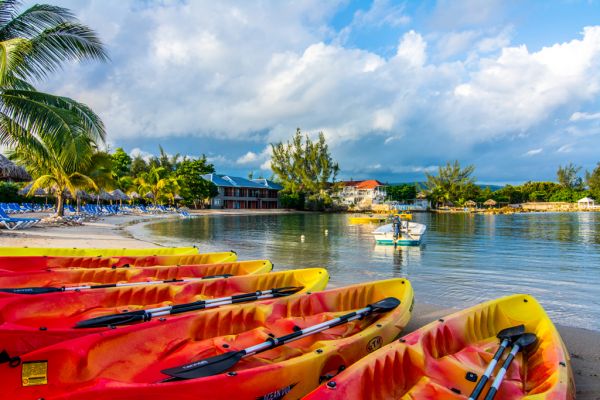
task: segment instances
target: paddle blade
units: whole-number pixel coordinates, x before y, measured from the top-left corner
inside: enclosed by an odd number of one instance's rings
[[[164,374],[181,379],[193,379],[215,375],[223,372],[229,369],[239,362],[245,354],[244,350],[226,353],[187,364],[177,367],[167,369],[160,371]]]
[[[388,312],[394,309],[401,304],[400,300],[394,297],[389,297],[384,299],[370,305],[369,306],[374,313]]]
[[[24,288],[0,288],[0,292],[12,293],[15,294],[40,294],[60,292],[64,291],[63,288],[49,287],[28,287]]]
[[[515,345],[518,345],[520,351],[524,350],[534,345],[537,341],[537,337],[535,334],[531,333],[525,333],[515,341]]]
[[[302,286],[297,286],[295,287],[284,287],[272,289],[272,293],[274,297],[282,297],[291,295],[296,293],[304,289],[304,287]]]
[[[497,338],[501,340],[506,340],[504,339],[512,340],[519,336],[523,335],[525,333],[525,329],[524,325],[520,325],[511,327],[502,330],[497,334]]]
[[[146,314],[144,310],[139,310],[141,311],[137,311],[120,314],[115,314],[97,317],[85,320],[79,321],[76,323],[75,328],[94,328],[120,325],[129,324],[137,322],[141,322],[146,320]]]

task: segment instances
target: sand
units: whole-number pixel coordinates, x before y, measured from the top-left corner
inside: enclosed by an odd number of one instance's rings
[[[153,215],[149,216],[115,216],[105,217],[96,222],[87,222],[80,226],[64,226],[54,227],[36,226],[27,230],[10,232],[4,229],[0,230],[0,246],[59,247],[127,247],[138,248],[159,246],[161,244],[135,239],[127,228],[137,224],[150,222],[166,218],[179,218],[172,215]],[[557,325],[558,329],[570,353],[577,391],[577,399],[585,399],[600,400],[600,332],[577,328]],[[406,334],[438,318],[456,311],[438,305],[421,303],[417,301],[411,321],[406,330]],[[198,214],[231,214],[238,215],[252,213],[281,213],[286,211],[280,210],[258,211],[243,210],[229,211],[206,210]]]

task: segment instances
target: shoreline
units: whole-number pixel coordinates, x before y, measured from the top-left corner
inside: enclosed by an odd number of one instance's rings
[[[50,247],[95,247],[116,248],[123,247],[140,248],[161,246],[160,244],[138,238],[132,232],[134,227],[138,228],[146,224],[180,217],[176,215],[158,215],[142,216],[138,215],[116,216],[107,216],[93,222],[86,222],[81,225],[71,226],[37,226],[21,231],[0,230],[0,247],[11,246]],[[600,399],[600,341],[600,332],[593,331],[580,328],[556,325],[571,355],[571,360],[577,391],[577,399]],[[440,305],[418,302],[417,298],[412,318],[404,333],[408,333],[428,323],[458,310]],[[262,214],[281,214],[294,213],[294,211],[280,210],[194,210],[192,214],[197,216],[218,215],[236,216]]]

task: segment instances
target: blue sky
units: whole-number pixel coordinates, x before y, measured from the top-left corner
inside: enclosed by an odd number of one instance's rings
[[[323,130],[342,169],[341,178],[374,178],[391,182],[422,180],[425,172],[456,158],[463,164],[475,164],[478,181],[489,183],[516,183],[528,180],[553,180],[558,165],[573,162],[591,170],[600,160],[600,1],[451,0],[433,1],[259,1],[185,1],[59,0],[53,3],[71,8],[83,22],[97,30],[110,52],[111,63],[74,65],[36,86],[86,102],[99,113],[107,125],[110,147],[123,147],[134,154],[156,153],[159,143],[170,153],[208,156],[220,172],[245,176],[249,171],[269,176],[269,143],[288,139],[298,126],[311,135]]]

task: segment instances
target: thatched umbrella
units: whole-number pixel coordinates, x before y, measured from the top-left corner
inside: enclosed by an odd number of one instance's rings
[[[129,193],[129,197],[132,199],[136,199],[140,198],[140,196],[137,192],[133,191],[134,192]]]
[[[23,182],[31,181],[32,178],[23,167],[18,166],[1,154],[0,155],[0,180],[4,181]]]
[[[154,199],[155,197],[153,193],[152,192],[148,192],[144,197],[148,199]]]
[[[178,200],[183,200],[183,198],[178,194],[177,193],[174,197],[174,200],[180,201]]]
[[[485,206],[492,207],[497,205],[497,203],[496,201],[492,199],[489,199],[487,200],[483,203]]]
[[[464,205],[468,207],[476,207],[477,203],[476,202],[472,200],[469,200],[465,202]]]
[[[128,196],[123,192],[119,189],[116,189],[112,191],[111,190],[110,194],[113,198],[119,200],[119,204],[122,205],[122,201],[125,200],[129,200],[129,196]]]
[[[423,191],[419,192],[416,196],[417,199],[426,199],[427,197],[427,193]]]
[[[31,188],[32,184],[29,184],[24,187],[18,191],[18,194],[22,196],[27,196]],[[34,192],[33,196],[38,197],[47,197],[48,193],[43,189],[39,188]]]

